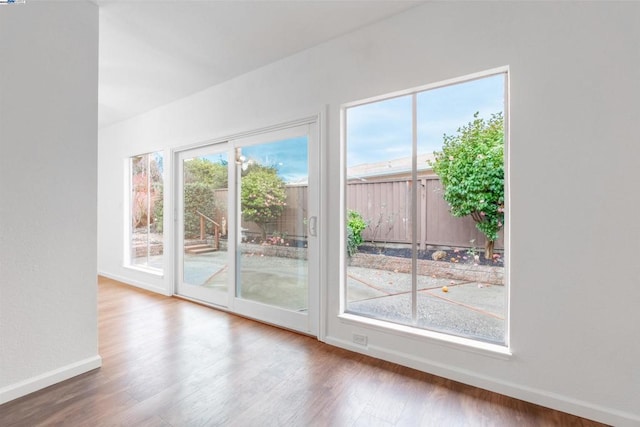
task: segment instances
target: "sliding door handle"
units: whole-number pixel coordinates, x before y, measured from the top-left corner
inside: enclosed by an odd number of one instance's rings
[[[317,216],[313,216],[309,218],[309,234],[312,236],[317,237]]]

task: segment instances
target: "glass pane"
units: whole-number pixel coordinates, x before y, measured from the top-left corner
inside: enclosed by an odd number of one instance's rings
[[[499,344],[505,343],[506,296],[504,278],[504,139],[502,119],[505,101],[505,74],[485,78],[350,108],[346,112],[347,207],[346,220],[347,230],[346,312]],[[416,153],[412,150],[413,132],[412,96],[416,96]],[[445,177],[458,170],[471,175],[454,174],[448,182]],[[415,181],[412,162],[414,154],[417,162]],[[455,148],[465,141],[464,150]]]
[[[308,141],[306,136],[246,147],[238,148],[236,156],[240,165],[240,193],[241,216],[239,235],[238,282],[237,296],[244,299],[255,301],[294,311],[307,311],[308,305],[307,233]]]
[[[191,158],[183,160],[184,204],[184,247],[183,282],[187,284],[205,287],[217,292],[226,293],[228,288],[227,224],[228,212],[227,204],[228,190],[228,157],[226,153],[215,154]]]
[[[460,336],[501,344],[505,343],[506,299],[504,279],[504,141],[502,120],[505,102],[505,74],[489,77],[422,92],[417,95],[418,159],[419,178],[422,190],[418,195],[420,233],[418,237],[418,303],[417,326]]]
[[[160,152],[131,157],[131,225],[132,229],[131,244],[131,264],[159,269],[163,268],[163,182],[162,178],[163,170],[163,158]]]
[[[346,151],[347,173],[347,308],[348,312],[381,319],[404,323],[411,321],[411,214],[412,120],[412,99],[410,95],[347,109],[347,142]],[[394,258],[385,256],[389,251],[409,256]]]

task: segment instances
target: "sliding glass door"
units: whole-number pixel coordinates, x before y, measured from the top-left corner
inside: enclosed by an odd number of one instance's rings
[[[316,231],[317,225],[317,201],[316,181],[310,178],[317,175],[317,170],[311,170],[317,163],[317,156],[313,156],[315,162],[309,162],[314,145],[309,125],[298,127],[241,139],[234,141],[237,169],[236,173],[238,217],[237,228],[238,243],[237,252],[235,310],[241,314],[259,318],[268,322],[295,329],[304,324],[307,331],[315,333],[318,313],[317,288],[317,260],[318,256]]]
[[[178,155],[179,190],[178,195],[178,236],[179,246],[176,252],[178,256],[178,293],[199,300],[226,307],[228,303],[229,275],[229,234],[228,225],[229,211],[228,207],[229,199],[228,191],[229,171],[227,144],[216,145],[182,152]]]
[[[238,314],[299,331],[316,335],[319,315],[317,214],[318,204],[316,123],[311,123],[230,140],[223,143],[183,152],[178,155],[179,189],[179,278],[178,293],[204,302],[218,305]]]

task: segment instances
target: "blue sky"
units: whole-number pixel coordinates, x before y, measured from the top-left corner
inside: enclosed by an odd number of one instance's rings
[[[478,111],[481,117],[488,118],[495,113],[504,111],[504,73],[485,78],[421,92],[417,96],[418,154],[433,153],[441,148],[443,134],[454,134],[458,128],[473,120],[474,113]],[[412,115],[411,94],[378,102],[349,108],[347,112],[347,167],[368,163],[374,163],[411,156],[412,134]],[[265,165],[276,167],[280,176],[287,182],[299,182],[306,179],[308,172],[308,150],[306,136],[283,140],[242,148],[242,154],[249,160]],[[212,162],[219,162],[226,154],[206,156]]]
[[[242,148],[242,153],[247,159],[247,161],[252,160],[263,165],[276,167],[278,173],[287,183],[299,181],[308,177],[308,154],[307,137],[304,136],[252,146]]]
[[[246,158],[246,162],[252,161],[265,166],[274,166],[278,171],[278,175],[284,179],[286,183],[295,183],[307,179],[308,173],[308,149],[306,136],[291,138],[252,146],[242,147],[242,155]],[[214,163],[227,162],[227,153],[218,153],[202,157]]]
[[[473,114],[478,110],[481,117],[489,118],[491,114],[504,111],[504,74],[489,77],[422,92],[417,95],[418,149],[418,153],[429,153],[440,150],[443,134],[454,134],[458,128],[473,120]],[[411,94],[379,102],[354,107],[347,109],[347,167],[368,163],[374,163],[399,158],[411,156],[412,134],[412,117]]]
[[[161,152],[155,152],[151,154],[156,163],[158,167],[159,172],[162,176],[164,168],[163,161],[163,153]]]

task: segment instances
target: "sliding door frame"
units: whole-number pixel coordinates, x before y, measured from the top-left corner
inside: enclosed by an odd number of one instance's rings
[[[326,170],[326,159],[324,139],[325,133],[321,130],[326,112],[324,111],[316,115],[285,123],[241,133],[222,138],[209,140],[171,150],[171,170],[173,174],[172,209],[173,240],[172,245],[174,271],[172,291],[173,295],[198,302],[211,307],[314,336],[323,341],[326,331],[326,273],[322,266],[326,266],[325,241],[326,209],[321,209],[324,190],[322,170]],[[231,194],[239,190],[237,183],[237,166],[235,162],[235,148],[257,144],[270,135],[287,135],[294,129],[307,126],[308,150],[309,188],[315,188],[308,196],[309,217],[315,217],[315,236],[309,235],[308,271],[309,285],[309,306],[306,315],[297,312],[283,313],[284,322],[272,313],[272,308],[263,304],[250,302],[237,297],[236,271],[238,267],[238,238],[231,238],[231,230],[238,230],[238,221],[240,213],[240,194]],[[228,153],[228,217],[229,240],[228,245],[229,259],[229,276],[228,297],[226,304],[222,304],[188,296],[180,295],[179,285],[184,269],[180,264],[183,258],[179,253],[183,238],[180,220],[181,216],[178,211],[182,207],[180,191],[182,179],[180,162],[181,154],[189,151],[204,153],[217,145],[226,146],[224,152]]]

